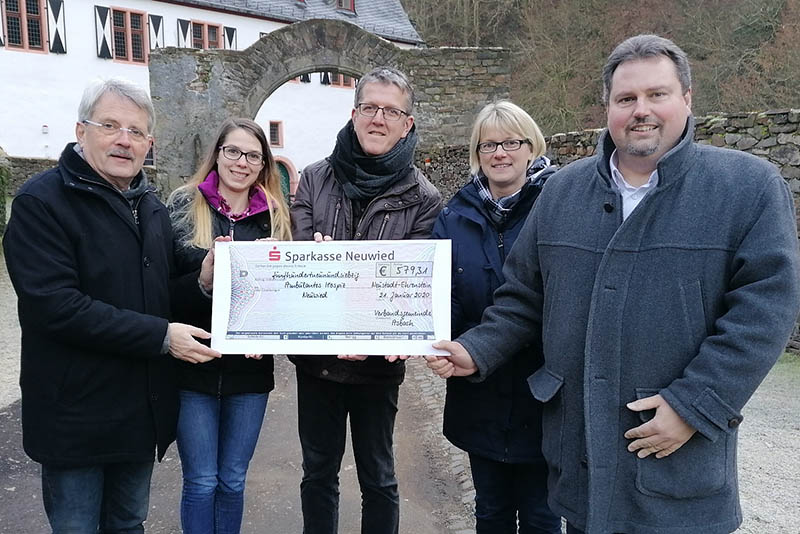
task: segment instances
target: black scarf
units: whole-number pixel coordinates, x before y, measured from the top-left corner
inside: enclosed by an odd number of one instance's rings
[[[413,156],[417,141],[414,125],[405,138],[401,138],[389,152],[378,156],[370,156],[364,153],[359,143],[351,119],[338,134],[336,145],[328,160],[333,169],[335,178],[341,185],[347,198],[354,200],[371,200],[407,175],[413,165]]]
[[[154,189],[149,182],[146,174],[141,170],[133,179],[130,184],[129,189],[122,191],[98,174],[90,165],[86,159],[81,146],[77,143],[72,143],[72,150],[69,150],[69,144],[63,154],[76,172],[80,172],[87,177],[99,182],[116,190],[127,200],[129,204],[133,207],[141,196]]]

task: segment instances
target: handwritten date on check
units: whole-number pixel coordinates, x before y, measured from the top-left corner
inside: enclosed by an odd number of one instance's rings
[[[242,242],[221,242],[216,244],[211,346],[224,354],[339,354],[406,355],[439,354],[431,345],[436,339],[450,339],[451,246],[450,240],[399,240],[393,241],[278,242],[274,241]]]

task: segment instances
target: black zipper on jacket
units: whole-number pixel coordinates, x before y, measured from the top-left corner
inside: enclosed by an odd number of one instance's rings
[[[384,230],[386,226],[389,219],[389,215],[387,212],[384,216],[384,218],[379,230],[379,232],[377,236],[377,240],[379,240],[382,238]]]
[[[218,375],[217,394],[217,399],[221,399],[222,397],[222,383],[223,379],[222,372],[221,370]]]
[[[333,239],[335,239],[335,234],[337,226],[339,214],[341,209],[341,201],[337,201],[331,231],[328,235]]]
[[[501,264],[504,263],[506,254],[505,252],[504,243],[504,237],[502,232],[498,232],[498,248],[500,253],[501,259]]]
[[[229,230],[228,234],[231,238],[231,240],[234,240],[234,229],[236,222],[235,220],[231,219],[229,219]]]
[[[140,195],[136,200],[133,206],[132,207],[132,214],[135,222],[138,227],[139,224],[139,220],[138,211],[139,205],[144,195]]]

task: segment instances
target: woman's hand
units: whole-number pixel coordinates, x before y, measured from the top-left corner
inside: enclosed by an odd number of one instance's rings
[[[214,253],[215,248],[213,245],[208,251],[202,262],[200,274],[198,280],[201,286],[207,293],[211,293],[213,289]],[[221,236],[214,239],[214,246],[217,242],[228,241],[232,241],[231,236]]]

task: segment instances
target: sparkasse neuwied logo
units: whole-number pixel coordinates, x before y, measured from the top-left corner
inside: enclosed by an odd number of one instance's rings
[[[268,256],[268,261],[273,262],[282,260],[281,259],[281,253],[277,248],[277,246],[274,246],[272,250],[269,251]]]

